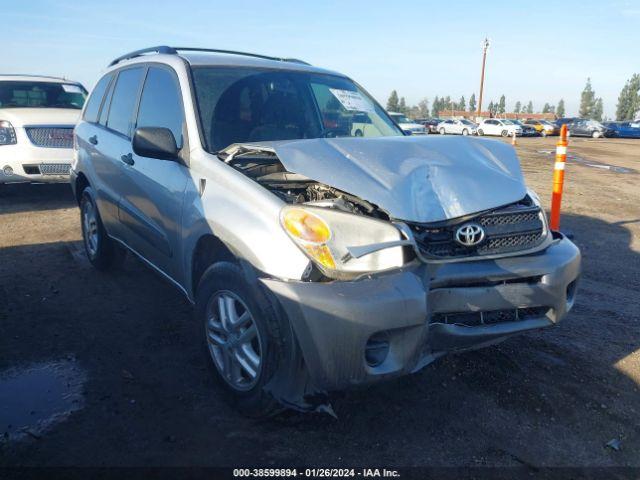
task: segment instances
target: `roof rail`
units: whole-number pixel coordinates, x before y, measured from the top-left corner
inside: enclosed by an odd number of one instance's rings
[[[113,60],[109,65],[109,67],[113,66],[122,61],[138,57],[143,55],[147,53],[170,54],[177,54],[176,49],[168,46],[158,46],[154,47],[151,47],[134,51],[121,56]]]
[[[182,47],[156,46],[134,51],[117,58],[110,63],[109,67],[113,66],[122,61],[138,57],[148,53],[169,54],[176,55],[179,51],[194,52],[219,53],[227,54],[239,55],[270,60],[287,62],[310,65],[308,62],[293,58],[283,58],[245,52],[219,49],[214,49],[191,47]]]

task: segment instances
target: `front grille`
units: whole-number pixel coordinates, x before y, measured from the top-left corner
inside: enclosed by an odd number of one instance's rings
[[[434,226],[426,224],[409,224],[421,254],[429,258],[444,259],[450,259],[500,254],[529,249],[540,245],[544,239],[544,224],[541,210],[527,197],[522,201],[469,218],[454,224],[439,226]],[[457,229],[466,224],[473,224],[481,226],[484,231],[484,239],[476,245],[466,246],[457,242],[455,237]]]
[[[26,127],[25,130],[32,144],[39,147],[56,148],[72,148],[73,144],[73,127]]]
[[[40,172],[43,175],[68,175],[70,170],[71,165],[66,163],[62,164],[39,164]]]
[[[454,325],[475,326],[489,325],[508,322],[514,322],[544,317],[551,308],[547,306],[540,306],[538,307],[531,307],[507,309],[482,312],[462,312],[440,313],[434,314],[431,319],[431,323],[441,323]]]

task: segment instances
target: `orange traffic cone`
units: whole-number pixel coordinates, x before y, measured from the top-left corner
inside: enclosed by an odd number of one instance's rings
[[[518,145],[517,144],[516,137],[516,133],[514,129],[512,137],[512,142],[510,143],[514,146]]]

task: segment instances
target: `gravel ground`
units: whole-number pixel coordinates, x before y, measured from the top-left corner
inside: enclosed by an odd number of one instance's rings
[[[79,213],[67,185],[0,185],[0,373],[0,385],[27,372],[34,374],[17,395],[25,406],[34,399],[44,399],[30,407],[31,426],[0,424],[0,465],[135,466],[151,465],[256,466],[413,466],[635,466],[640,467],[640,208],[640,141],[571,139],[569,152],[580,157],[567,163],[562,228],[572,232],[584,255],[584,272],[575,309],[558,327],[521,336],[480,351],[447,357],[406,378],[342,394],[332,403],[339,419],[327,415],[288,413],[264,422],[242,418],[221,399],[211,378],[200,325],[193,323],[189,303],[174,289],[131,256],[117,274],[102,274],[92,269],[84,257],[80,241]],[[549,206],[555,138],[519,139],[518,150],[528,182]],[[60,406],[47,399],[55,387],[43,387],[37,380],[48,367],[59,374],[61,390],[81,385],[81,398]]]

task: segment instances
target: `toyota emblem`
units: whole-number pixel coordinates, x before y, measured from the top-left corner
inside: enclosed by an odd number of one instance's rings
[[[466,247],[471,247],[477,245],[483,241],[485,237],[485,232],[483,228],[479,225],[475,223],[467,223],[458,228],[455,233],[455,240],[460,244]]]

